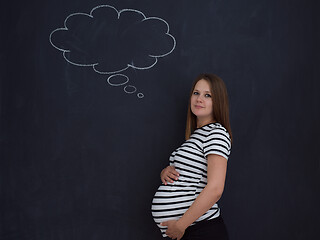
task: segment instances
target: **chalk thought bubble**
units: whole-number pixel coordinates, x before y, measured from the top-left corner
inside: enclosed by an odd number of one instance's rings
[[[101,5],[92,9],[90,13],[75,13],[71,14],[65,19],[63,28],[58,28],[51,32],[49,39],[52,46],[61,51],[65,60],[71,64],[82,67],[92,67],[94,71],[100,74],[118,74],[123,72],[129,68],[140,70],[145,70],[154,67],[160,58],[164,57],[171,53],[175,49],[176,43],[175,39],[169,32],[169,26],[166,21],[158,17],[147,17],[140,11],[132,9],[123,9],[119,11],[114,7],[109,5]],[[125,92],[130,93],[135,92],[136,88],[132,84],[123,88]],[[106,80],[112,86],[116,86],[111,82],[116,79]],[[120,75],[114,76],[119,78]],[[145,95],[139,94],[140,97]]]

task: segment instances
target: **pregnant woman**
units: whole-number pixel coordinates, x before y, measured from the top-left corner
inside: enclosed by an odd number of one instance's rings
[[[161,180],[163,184],[159,187],[152,201],[152,214],[154,219],[161,231],[163,237],[168,237],[172,239],[193,240],[223,240],[228,239],[227,231],[220,213],[220,209],[217,204],[223,192],[225,181],[227,166],[227,161],[230,154],[232,137],[229,119],[229,111],[227,90],[223,81],[217,76],[213,74],[201,74],[196,79],[192,87],[189,102],[186,127],[186,141],[172,153],[169,159],[170,164],[161,173]]]

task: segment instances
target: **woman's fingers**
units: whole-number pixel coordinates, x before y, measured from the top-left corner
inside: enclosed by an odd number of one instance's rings
[[[164,185],[167,185],[167,182],[171,182],[171,179],[167,176],[165,172],[164,172],[161,177],[161,180]]]
[[[173,180],[168,176],[166,176],[165,179],[168,183],[169,182],[173,183]]]
[[[161,179],[162,183],[165,185],[167,185],[167,181],[165,176],[163,175],[162,174]]]
[[[170,168],[169,172],[174,175],[178,177],[179,175],[180,174],[176,171],[174,166],[169,166]]]
[[[169,166],[162,170],[162,171],[160,175],[161,176],[161,180],[164,185],[167,185],[168,181],[169,182],[173,183],[174,180],[178,180],[179,174],[175,169],[174,166]]]
[[[165,180],[172,183],[173,181],[178,180],[178,177],[173,174],[169,173],[171,174],[169,174],[165,176]]]
[[[165,185],[167,185],[167,181],[163,178],[161,178],[162,183]]]
[[[178,176],[177,175],[173,173],[169,173],[169,177],[174,180],[178,180]]]

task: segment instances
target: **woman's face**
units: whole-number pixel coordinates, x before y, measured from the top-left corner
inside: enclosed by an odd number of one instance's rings
[[[209,122],[213,121],[212,110],[213,112],[213,106],[211,89],[209,84],[206,80],[202,79],[196,83],[196,84],[191,97],[191,112],[198,117],[196,118],[202,122]]]

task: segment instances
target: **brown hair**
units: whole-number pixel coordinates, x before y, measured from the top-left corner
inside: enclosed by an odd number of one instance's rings
[[[206,80],[209,84],[211,89],[213,105],[213,109],[212,113],[213,115],[213,119],[222,125],[228,132],[230,136],[232,142],[232,135],[229,117],[229,106],[227,90],[223,80],[214,74],[200,74],[195,80],[192,86],[189,99],[185,136],[186,140],[190,138],[190,136],[196,128],[196,116],[192,113],[191,108],[191,97],[193,93],[195,86],[199,80]]]

